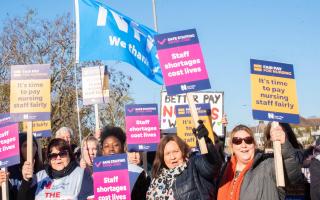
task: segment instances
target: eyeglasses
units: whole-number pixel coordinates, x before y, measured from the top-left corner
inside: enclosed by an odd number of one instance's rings
[[[58,153],[50,153],[48,156],[49,159],[55,160],[59,157],[58,156],[61,158],[65,158],[64,157],[68,156],[68,152],[69,151],[65,150]]]
[[[232,139],[232,143],[236,145],[240,145],[242,142],[243,141],[247,144],[253,144],[254,140],[255,139],[251,136],[250,136],[243,138],[237,137],[233,137]]]

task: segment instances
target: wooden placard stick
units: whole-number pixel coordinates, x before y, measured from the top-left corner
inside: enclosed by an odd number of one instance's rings
[[[31,163],[32,165],[33,163],[33,132],[32,121],[28,121],[27,124],[27,161]]]
[[[195,104],[193,97],[193,95],[189,93],[187,93],[186,96],[187,96],[187,100],[189,105],[191,115],[193,120],[192,119],[194,127],[196,128],[200,125],[199,124],[198,122],[199,118]],[[208,151],[205,140],[206,139],[202,138],[198,140],[199,145],[201,154],[207,154],[208,152]]]
[[[9,192],[8,181],[4,181],[6,182],[3,182],[1,186],[2,192],[2,200],[9,200]],[[7,168],[1,168],[2,171],[7,172]]]
[[[273,141],[274,159],[275,167],[276,179],[276,183],[277,187],[285,187],[284,172],[283,167],[283,163],[281,151],[281,145],[280,141]],[[274,128],[278,126],[279,126],[279,122],[272,122],[271,126]]]

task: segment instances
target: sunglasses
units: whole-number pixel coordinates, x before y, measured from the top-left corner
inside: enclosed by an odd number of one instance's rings
[[[243,138],[237,137],[233,137],[232,139],[232,143],[236,145],[240,145],[242,142],[243,141],[247,144],[253,144],[254,140],[255,139],[251,136],[250,136]]]
[[[52,160],[56,160],[58,157],[59,155],[60,158],[64,158],[68,156],[68,152],[69,151],[65,150],[63,151],[62,151],[58,153],[50,153],[48,156],[48,158]]]

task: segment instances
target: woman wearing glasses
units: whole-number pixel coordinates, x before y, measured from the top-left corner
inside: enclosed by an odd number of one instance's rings
[[[18,194],[18,199],[80,199],[89,199],[93,194],[93,182],[90,174],[86,172],[78,166],[70,147],[63,139],[56,138],[51,140],[48,146],[47,151],[48,164],[44,167],[46,168],[33,176],[32,163],[26,161],[22,168],[23,181]]]
[[[222,172],[222,176],[219,182],[218,200],[267,200],[280,200],[276,185],[276,179],[273,156],[264,153],[256,149],[256,144],[254,139],[252,130],[246,126],[242,125],[238,125],[231,131],[231,142],[230,146],[233,154],[228,162],[224,166]],[[282,154],[284,161],[284,171],[286,179],[286,184],[295,183],[301,181],[302,177],[299,164],[295,158],[297,152],[287,140],[284,132],[279,126],[270,130],[271,141],[280,141],[282,148]]]

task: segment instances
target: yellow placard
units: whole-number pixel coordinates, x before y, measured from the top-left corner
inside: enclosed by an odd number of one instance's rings
[[[182,139],[191,147],[195,147],[196,145],[196,139],[192,132],[193,125],[192,121],[192,117],[191,116],[189,117],[180,117],[176,118],[177,135]],[[211,120],[209,116],[199,116],[199,119],[203,121],[204,123],[204,124],[208,130],[209,134],[209,138],[214,142],[214,138],[212,128]]]
[[[296,83],[295,79],[284,78],[278,77],[261,75],[255,74],[251,74],[251,80],[252,102],[252,110],[259,110],[275,112],[293,114],[297,114],[299,113],[297,96],[296,91]],[[255,66],[254,65],[255,69],[260,69]]]
[[[37,132],[47,130],[51,130],[51,121],[33,121],[32,124],[32,130],[33,132]],[[23,131],[26,132],[27,130],[27,122],[23,122]]]
[[[11,84],[10,89],[11,89],[10,96],[10,113],[30,113],[47,112],[51,112],[50,94],[50,90],[51,86],[50,83],[50,79],[37,79],[35,80],[11,80]]]

